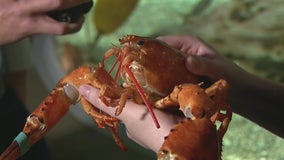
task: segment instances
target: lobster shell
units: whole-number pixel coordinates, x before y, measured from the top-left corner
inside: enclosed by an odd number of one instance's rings
[[[201,118],[203,119],[190,120],[192,119],[187,119],[177,124],[171,131],[169,135],[165,137],[165,141],[162,146],[159,150],[157,154],[158,156],[158,160],[218,160],[220,156],[221,152],[221,141],[218,136],[218,131],[217,133],[216,126],[207,118]]]
[[[146,93],[153,93],[159,96],[166,96],[171,92],[175,85],[186,83],[195,83],[199,82],[199,77],[190,72],[185,66],[186,58],[181,52],[165,43],[157,39],[132,35],[125,36],[119,40],[122,47],[125,47],[129,48],[125,60],[127,57],[131,57],[130,68],[138,81],[143,88]],[[124,80],[124,82],[129,82],[127,79],[127,73],[124,71],[122,71],[122,77]]]

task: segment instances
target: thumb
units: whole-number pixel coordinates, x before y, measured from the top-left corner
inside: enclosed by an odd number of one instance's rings
[[[226,69],[227,69],[231,66],[227,65],[225,65],[225,61],[227,61],[221,58],[223,57],[216,57],[218,56],[213,57],[199,56],[188,56],[186,60],[186,66],[188,70],[194,74],[201,76],[204,76],[214,80],[219,79],[225,77],[224,74]]]
[[[81,96],[82,96],[90,103],[95,107],[111,116],[115,117],[119,119],[125,123],[129,121],[130,120],[137,119],[138,122],[139,118],[137,117],[141,117],[141,115],[145,114],[146,109],[145,106],[136,104],[133,102],[127,102],[121,114],[117,116],[115,116],[116,108],[118,107],[110,107],[104,104],[99,97],[100,93],[99,89],[93,87],[89,85],[83,84],[78,89]]]
[[[101,110],[106,113],[114,117],[116,108],[112,107],[108,107],[100,100],[99,95],[99,89],[92,87],[93,86],[83,84],[83,85],[80,86],[78,90],[79,90],[79,92],[87,101],[100,110]]]
[[[197,75],[204,76],[208,76],[207,69],[206,59],[205,57],[197,56],[188,56],[186,60],[186,66],[189,71]]]

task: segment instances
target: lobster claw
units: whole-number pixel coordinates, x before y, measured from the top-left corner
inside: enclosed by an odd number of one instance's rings
[[[27,118],[26,124],[23,129],[14,140],[0,156],[0,159],[3,160],[5,159],[14,160],[23,155],[29,150],[31,146],[43,137],[68,111],[70,105],[76,103],[80,100],[80,96],[79,92],[75,86],[68,83],[66,83],[61,87],[57,87],[52,91],[49,94],[43,101]]]
[[[63,87],[64,92],[66,95],[70,100],[72,104],[75,104],[79,102],[80,100],[80,96],[79,92],[76,87],[68,83],[66,83]]]

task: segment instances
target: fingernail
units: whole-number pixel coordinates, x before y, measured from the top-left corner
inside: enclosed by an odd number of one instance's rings
[[[187,59],[188,62],[193,62],[198,60],[198,57],[194,56],[188,56]]]
[[[186,60],[186,66],[190,71],[195,69],[194,68],[196,65],[196,61],[197,63],[196,58],[195,56],[188,56]]]
[[[79,93],[76,87],[68,83],[64,85],[63,88],[64,91],[67,97],[71,100],[72,104],[73,104],[77,103],[80,99]]]
[[[90,91],[91,91],[91,87],[88,85],[83,85],[79,87],[79,91],[81,95],[85,97],[89,97]]]

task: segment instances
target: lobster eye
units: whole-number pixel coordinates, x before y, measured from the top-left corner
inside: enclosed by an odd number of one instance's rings
[[[141,40],[136,43],[140,46],[144,45],[144,41]]]

